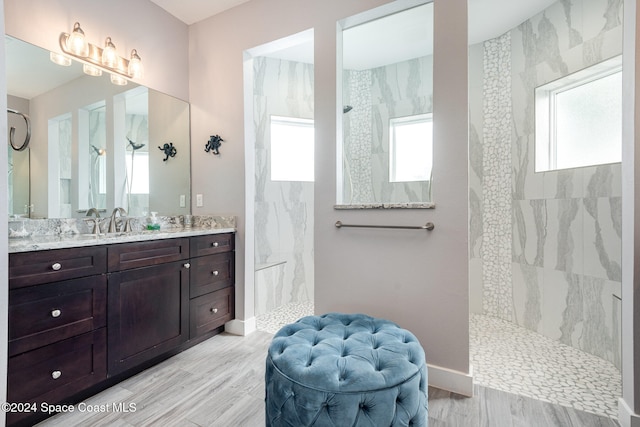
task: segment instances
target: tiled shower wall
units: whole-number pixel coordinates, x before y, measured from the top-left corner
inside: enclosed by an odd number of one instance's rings
[[[620,365],[621,209],[621,164],[615,164],[542,173],[534,173],[534,88],[619,54],[622,50],[622,0],[562,0],[500,37],[470,48],[470,258],[472,311],[500,317]]]
[[[433,56],[427,56],[367,70],[344,70],[343,96],[345,105],[351,106],[352,110],[344,114],[343,167],[344,180],[343,201],[347,204],[372,203],[407,203],[430,202],[430,183],[426,181],[418,182],[389,182],[389,119],[428,113],[432,112],[432,80]]]
[[[261,315],[288,303],[313,301],[313,216],[314,186],[313,182],[272,181],[270,159],[270,119],[272,115],[298,118],[313,119],[314,94],[314,65],[262,57],[254,59],[254,112],[256,137],[255,144],[255,162],[256,166],[255,185],[255,293],[256,315]]]

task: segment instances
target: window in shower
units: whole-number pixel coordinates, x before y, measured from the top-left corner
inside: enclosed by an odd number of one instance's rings
[[[277,116],[271,116],[270,128],[271,144],[271,181],[305,181],[310,182],[314,181],[314,120]]]
[[[404,182],[427,181],[431,180],[431,172],[433,161],[433,123],[432,114],[423,114],[406,117],[390,119],[389,134],[390,138],[389,161],[389,176],[390,182]]]
[[[535,95],[536,132],[535,139],[536,144],[535,165],[536,172],[541,172],[619,162],[621,161],[622,114],[622,79],[620,58],[616,57],[536,88]]]

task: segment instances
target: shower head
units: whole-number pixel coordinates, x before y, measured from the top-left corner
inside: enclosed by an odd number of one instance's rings
[[[139,149],[143,147],[144,147],[145,144],[138,144],[134,142],[127,137],[127,139],[130,145],[134,151]]]
[[[350,105],[347,105],[343,107],[343,114],[345,114],[351,111],[354,108]]]

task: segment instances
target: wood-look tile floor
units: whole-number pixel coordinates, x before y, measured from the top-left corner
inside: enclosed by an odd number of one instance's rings
[[[81,411],[82,405],[76,405],[76,412],[57,415],[39,424],[43,426],[180,426],[259,427],[264,425],[264,368],[266,351],[273,335],[266,332],[258,331],[246,337],[221,334],[133,377],[83,402],[88,408],[105,408],[116,403],[135,404],[135,411],[126,412],[106,411]],[[584,412],[476,385],[474,398],[468,398],[433,388],[429,388],[429,427],[548,427],[559,426],[564,427],[619,426],[614,420]]]

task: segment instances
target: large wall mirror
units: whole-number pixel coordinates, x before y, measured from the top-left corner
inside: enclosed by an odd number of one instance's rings
[[[361,207],[404,207],[427,208],[433,207],[431,195],[433,132],[432,100],[433,38],[433,3],[413,2],[413,8],[390,12],[385,6],[342,21],[342,53],[341,57],[342,97],[338,110],[342,120],[342,141],[338,145],[338,183],[337,208]]]
[[[82,64],[74,61],[68,67],[51,63],[48,51],[5,35],[6,52],[8,108],[27,114],[31,117],[31,139],[28,149],[19,152],[9,147],[9,218],[67,218],[84,216],[91,207],[109,213],[116,207],[123,207],[130,216],[142,216],[151,211],[164,215],[180,215],[190,213],[190,152],[189,105],[184,101],[130,82],[123,86],[112,84],[108,74],[93,77],[84,73]],[[9,114],[9,125],[16,128],[14,138],[18,145],[24,139],[25,124],[20,116]],[[166,143],[175,148],[174,156],[167,156],[163,149]]]

